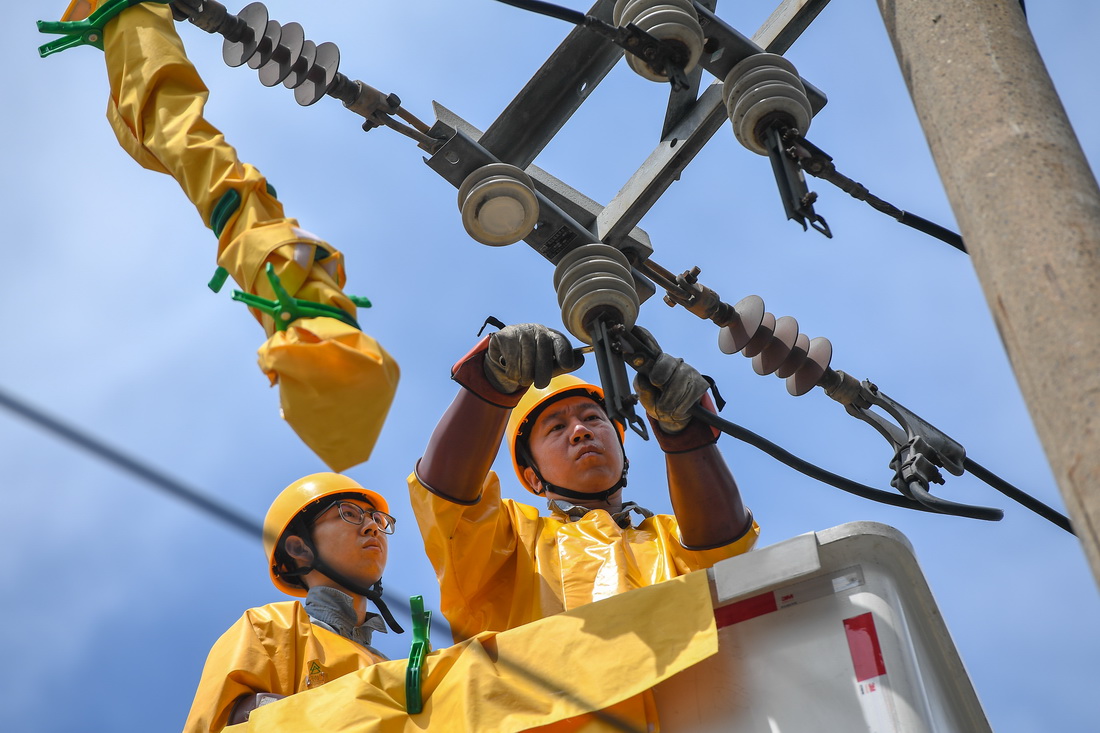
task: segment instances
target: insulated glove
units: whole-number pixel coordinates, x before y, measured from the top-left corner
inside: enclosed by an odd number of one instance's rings
[[[680,358],[672,356],[662,351],[653,364],[647,375],[639,373],[634,378],[634,388],[640,402],[650,417],[657,421],[662,431],[672,434],[681,432],[690,422],[692,418],[689,412],[699,402],[710,386],[706,379],[693,367]],[[660,347],[650,333],[641,327],[635,326],[633,333],[651,346],[654,351],[660,351]]]
[[[493,334],[490,339],[484,365],[485,376],[495,388],[505,394],[510,394],[533,385],[538,388],[546,387],[554,376],[573,371],[583,363],[583,355],[574,352],[571,343],[562,333],[537,323],[526,323],[508,326]]]

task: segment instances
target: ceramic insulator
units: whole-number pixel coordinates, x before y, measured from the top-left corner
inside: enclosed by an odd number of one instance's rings
[[[812,109],[804,87],[793,64],[782,56],[768,53],[760,53],[748,57],[733,67],[723,82],[723,96],[736,139],[748,149],[761,155],[769,154],[763,140],[763,132],[772,124],[795,128],[804,134],[809,127],[812,117]]]
[[[607,312],[629,329],[634,326],[639,310],[639,299],[633,284],[629,262],[623,252],[606,244],[595,243],[581,246],[569,251],[555,267],[554,284],[561,309],[563,323],[572,335],[584,343],[591,344],[594,339],[589,335],[588,325],[593,317]]]

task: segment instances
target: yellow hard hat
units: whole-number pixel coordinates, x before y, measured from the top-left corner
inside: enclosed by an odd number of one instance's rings
[[[529,388],[511,413],[506,427],[505,434],[511,454],[514,469],[522,485],[531,493],[536,493],[525,477],[517,453],[518,442],[530,419],[539,412],[548,403],[572,396],[586,396],[603,405],[604,393],[602,387],[585,381],[571,374],[562,374],[552,378],[546,388],[538,389],[534,387]],[[626,434],[623,425],[616,420],[615,424],[621,444]]]
[[[279,564],[276,558],[276,551],[284,533],[294,519],[304,510],[329,496],[348,493],[359,494],[376,509],[389,513],[388,501],[379,494],[364,488],[351,478],[337,473],[321,472],[301,478],[286,487],[277,497],[267,512],[263,527],[263,542],[272,581],[277,588],[292,596],[304,597],[307,593],[305,588],[291,584],[281,577]]]

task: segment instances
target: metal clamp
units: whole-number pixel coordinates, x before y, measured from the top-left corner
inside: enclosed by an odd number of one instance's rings
[[[920,417],[884,394],[871,382],[864,380],[861,384],[858,400],[844,407],[849,414],[869,424],[889,442],[895,451],[890,464],[895,473],[891,484],[909,498],[932,510],[948,514],[995,521],[1004,517],[1000,509],[958,503],[935,497],[928,492],[930,483],[943,484],[944,480],[938,468],[943,468],[953,475],[963,475],[966,459],[964,447]],[[872,406],[881,408],[895,420],[896,424],[869,410]]]

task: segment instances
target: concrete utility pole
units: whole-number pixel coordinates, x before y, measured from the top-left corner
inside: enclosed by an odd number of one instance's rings
[[[1100,579],[1100,192],[1036,47],[1018,0],[878,0],[882,15],[950,201],[1038,433],[1095,577]]]

